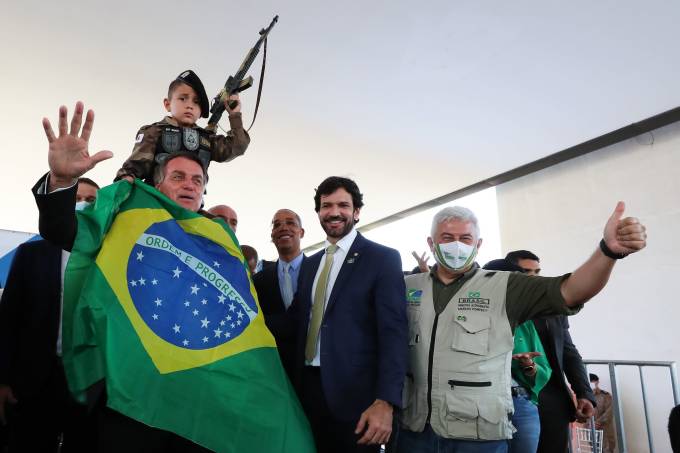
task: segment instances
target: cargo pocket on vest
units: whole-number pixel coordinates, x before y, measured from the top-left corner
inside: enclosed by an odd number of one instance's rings
[[[508,412],[496,398],[487,400],[481,399],[478,404],[479,416],[479,438],[489,440],[498,440],[508,438],[508,433],[512,434],[512,429],[508,426],[510,423],[510,417]]]
[[[459,316],[458,319],[454,319],[453,332],[452,349],[479,355],[484,355],[488,354],[489,347],[488,343],[489,339],[490,319],[487,317],[465,317]]]
[[[475,439],[478,437],[477,426],[477,422],[479,414],[477,401],[475,397],[471,395],[470,396],[455,392],[446,392],[446,399],[447,411],[446,422],[447,432],[461,438]]]
[[[421,310],[418,306],[417,308],[409,306],[407,310],[408,321],[409,329],[409,347],[413,347],[418,343],[420,339],[419,335],[420,329],[419,323],[421,314]]]

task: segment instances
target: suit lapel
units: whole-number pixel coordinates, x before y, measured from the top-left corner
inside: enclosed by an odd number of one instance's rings
[[[272,267],[272,281],[275,300],[277,301],[278,308],[277,312],[281,312],[282,313],[286,311],[286,308],[283,300],[281,294],[278,275],[278,264],[279,260],[276,260]]]
[[[324,251],[323,249],[310,257],[304,259],[300,274],[298,290],[298,294],[304,299],[300,301],[304,303],[303,307],[311,307],[312,296],[312,291],[315,277],[319,267],[321,260],[324,255]],[[309,312],[308,308],[306,311]]]
[[[360,233],[357,232],[357,235],[345,258],[338,275],[333,286],[331,293],[325,312],[328,313],[341,293],[342,289],[347,283],[354,270],[358,265],[362,256],[362,252],[364,247],[367,242]]]

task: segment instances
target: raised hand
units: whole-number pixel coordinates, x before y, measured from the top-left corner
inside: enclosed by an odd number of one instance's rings
[[[418,255],[416,251],[412,251],[412,255],[415,259],[417,261],[418,267],[421,273],[426,273],[430,271],[430,269],[427,263],[429,261],[430,257],[425,253],[427,252],[423,252],[422,255]]]
[[[113,153],[109,151],[100,151],[90,157],[88,150],[88,144],[94,121],[94,113],[91,109],[87,111],[84,125],[82,125],[82,119],[84,107],[82,102],[77,102],[73,116],[68,131],[67,118],[67,109],[64,105],[59,108],[59,137],[55,136],[50,122],[47,118],[43,118],[42,123],[49,143],[48,160],[50,171],[50,185],[49,190],[70,186],[76,183],[78,178],[95,166],[99,162],[113,157]]]
[[[637,218],[631,217],[622,218],[625,208],[624,202],[619,201],[613,213],[608,220],[605,226],[603,236],[605,242],[607,246],[612,252],[625,255],[639,251],[645,247],[647,235],[645,226],[641,224]]]

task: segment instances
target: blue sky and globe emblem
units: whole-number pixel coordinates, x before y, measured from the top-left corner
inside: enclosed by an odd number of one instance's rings
[[[257,306],[250,292],[250,283],[243,265],[238,259],[213,242],[203,237],[186,233],[173,219],[151,225],[137,240],[128,259],[127,274],[127,285],[133,304],[148,327],[161,338],[179,347],[195,350],[207,349],[221,345],[239,336],[257,314]]]

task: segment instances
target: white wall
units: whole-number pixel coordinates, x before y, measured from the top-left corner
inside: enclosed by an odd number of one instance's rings
[[[530,249],[540,256],[545,275],[556,275],[573,270],[593,252],[602,236],[602,229],[618,200],[627,201],[626,215],[636,216],[647,226],[649,235],[647,249],[618,263],[607,287],[587,305],[582,313],[570,319],[573,339],[584,358],[607,359],[680,361],[680,299],[672,288],[680,271],[680,177],[680,124],[676,123],[497,187],[502,251]],[[638,374],[635,369],[620,371],[620,377],[629,452],[648,452]],[[649,394],[656,451],[670,451],[666,427],[668,414],[673,404],[668,375],[650,368],[645,374],[646,384],[652,388]],[[607,387],[608,378],[605,369],[594,368]]]

